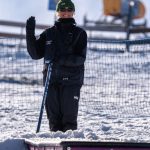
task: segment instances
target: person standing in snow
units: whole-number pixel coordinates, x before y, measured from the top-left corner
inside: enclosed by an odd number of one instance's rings
[[[87,43],[87,35],[85,31],[81,28],[77,26],[74,18],[73,18],[75,10],[74,3],[70,0],[59,0],[56,7],[56,11],[58,18],[54,25],[46,30],[40,34],[37,40],[35,34],[35,18],[31,17],[27,20],[26,25],[26,35],[27,49],[32,59],[38,60],[39,59],[44,58],[45,65],[43,73],[44,73],[44,78],[46,77],[47,67],[46,62],[50,60],[52,69],[49,83],[48,92],[45,105],[48,119],[49,121],[49,126],[51,131],[62,131],[64,132],[68,130],[77,130],[77,125],[78,107],[80,95],[80,90],[83,84],[84,74],[84,63],[86,59]]]

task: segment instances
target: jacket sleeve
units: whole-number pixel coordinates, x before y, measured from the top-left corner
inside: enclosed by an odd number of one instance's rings
[[[26,38],[27,50],[32,59],[36,59],[34,60],[40,59],[44,57],[44,49],[45,45],[46,37],[45,31],[41,34],[40,35],[37,40],[36,38],[33,31],[29,30],[26,30]]]
[[[85,59],[86,59],[87,43],[87,35],[85,31],[83,29],[82,33],[79,38],[74,48],[74,53],[70,55],[66,56],[63,56],[60,60],[60,64],[66,66],[72,67],[76,67],[84,65]]]

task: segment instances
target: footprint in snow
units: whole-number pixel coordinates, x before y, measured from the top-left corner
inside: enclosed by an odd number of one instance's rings
[[[111,126],[106,125],[102,125],[101,128],[102,131],[106,132],[110,130],[111,128]]]

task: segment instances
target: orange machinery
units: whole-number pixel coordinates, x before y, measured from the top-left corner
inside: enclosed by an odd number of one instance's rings
[[[109,16],[113,16],[117,17],[127,15],[125,14],[124,13],[122,7],[123,9],[123,7],[127,9],[124,11],[128,11],[128,7],[130,2],[132,1],[130,0],[103,0],[104,15]],[[133,15],[133,19],[143,18],[145,15],[145,7],[143,3],[139,0],[132,0],[136,7],[133,6],[133,12],[136,11],[135,15],[134,13]]]

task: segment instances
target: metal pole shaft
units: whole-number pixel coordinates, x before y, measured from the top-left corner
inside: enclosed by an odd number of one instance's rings
[[[36,132],[37,134],[40,130],[41,123],[43,115],[44,108],[47,96],[49,84],[51,73],[51,65],[49,62],[48,67],[48,69],[46,79],[44,93],[42,102],[39,116],[37,128]]]

